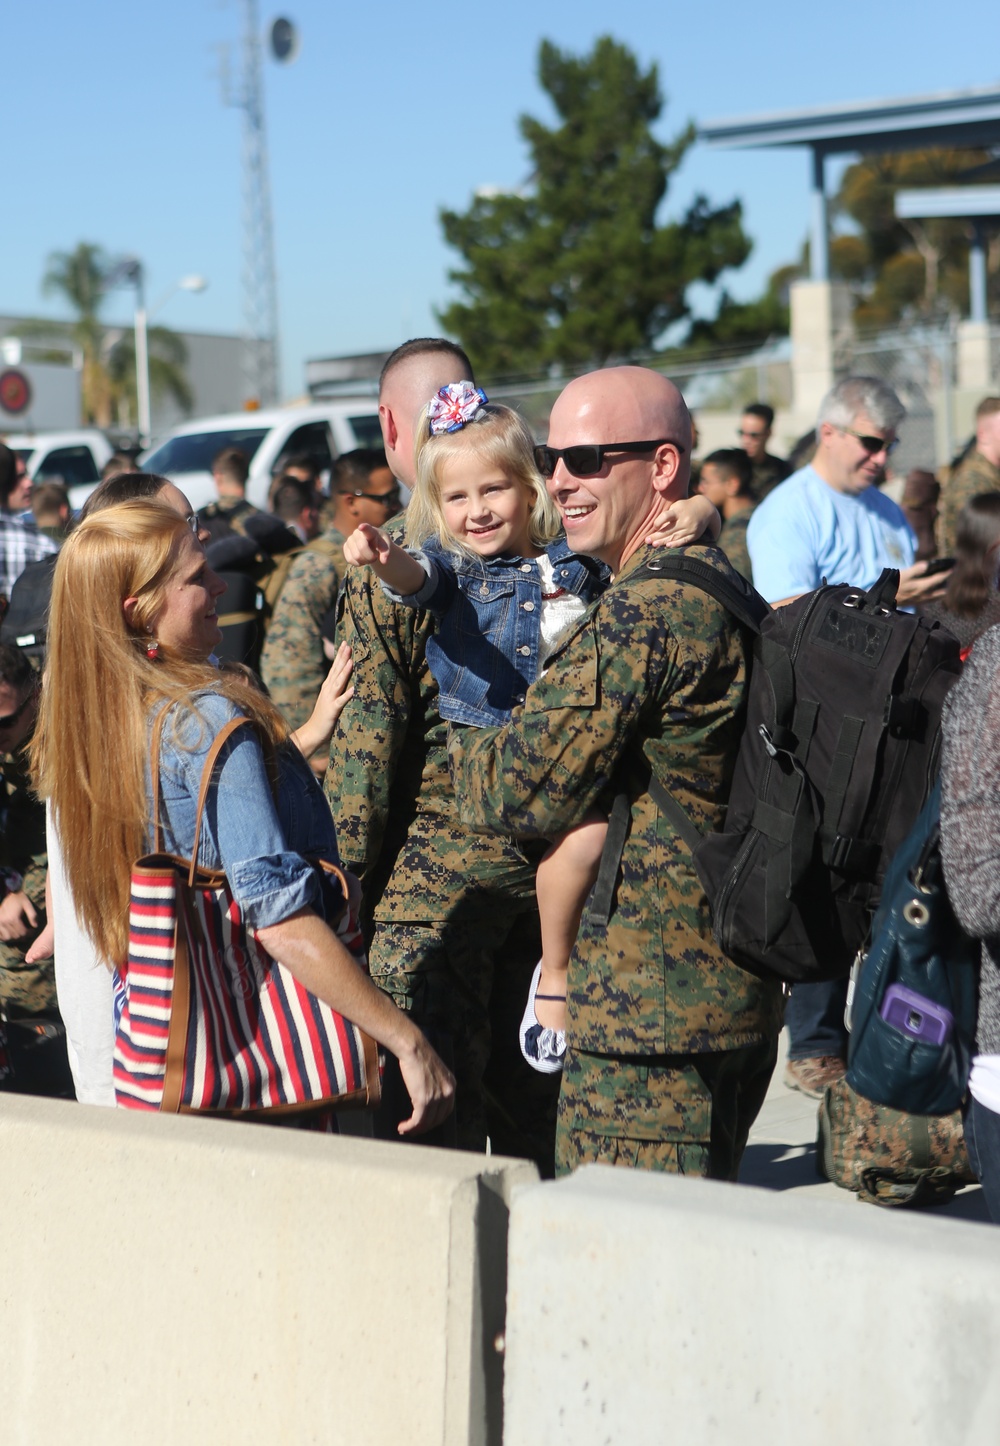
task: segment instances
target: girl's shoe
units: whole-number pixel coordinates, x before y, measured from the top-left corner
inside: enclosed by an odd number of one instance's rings
[[[528,1065],[536,1071],[548,1074],[562,1071],[566,1047],[566,1035],[564,1030],[556,1030],[542,1026],[537,1019],[535,1011],[535,998],[565,1000],[565,995],[537,995],[542,963],[538,963],[533,974],[526,1007],[520,1026],[519,1036],[521,1052]]]

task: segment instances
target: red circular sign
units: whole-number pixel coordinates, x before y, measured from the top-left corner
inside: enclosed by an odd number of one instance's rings
[[[24,372],[11,368],[0,373],[0,408],[11,414],[18,414],[27,409],[31,401],[31,386]]]

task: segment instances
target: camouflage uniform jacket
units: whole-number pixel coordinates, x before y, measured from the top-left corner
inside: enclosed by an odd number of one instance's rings
[[[658,810],[644,784],[651,769],[705,832],[721,824],[741,728],[740,711],[747,668],[736,622],[708,594],[688,584],[650,576],[631,583],[630,576],[650,553],[641,548],[529,690],[524,707],[503,730],[452,729],[449,745],[463,816],[476,825],[550,837],[578,823],[612,785],[628,789],[632,818],[608,927],[584,919],[569,969],[568,1006],[571,1043],[580,1050],[625,1055],[692,1054],[725,1050],[765,1040],[779,1029],[779,989],[738,968],[722,954],[712,937],[708,908],[688,851]],[[723,571],[729,566],[718,548],[689,549]]]
[[[1000,492],[1000,470],[976,449],[957,467],[942,489],[938,527],[938,551],[943,556],[952,556],[955,548],[955,532],[958,514],[964,505],[974,497],[984,493]]]
[[[39,926],[23,939],[0,943],[0,1004],[15,1014],[31,1014],[55,1009],[56,1001],[53,963],[51,959],[34,965],[25,965],[24,954],[45,923],[45,881],[47,869],[47,852],[44,805],[31,790],[25,750],[21,749],[15,754],[4,755],[0,764],[0,867],[12,870],[23,877],[23,889],[38,913]]]
[[[724,520],[717,543],[718,547],[725,553],[734,569],[752,583],[752,566],[747,544],[747,528],[753,511],[753,507],[748,507]]]
[[[792,474],[793,469],[790,463],[766,452],[760,460],[752,464],[751,493],[755,503],[759,503],[780,483]]]
[[[488,911],[507,887],[515,887],[520,897],[533,891],[533,870],[514,841],[495,834],[473,834],[459,815],[448,767],[447,728],[437,713],[437,688],[425,658],[425,647],[434,625],[429,612],[392,603],[369,568],[349,568],[341,595],[337,640],[352,645],[355,694],[342,713],[332,739],[325,788],[337,823],[338,843],[345,865],[364,879],[366,914],[386,923],[442,921],[454,916],[457,906],[479,899]]]
[[[274,701],[294,730],[308,720],[328,671],[329,663],[323,650],[321,627],[324,617],[335,604],[340,577],[344,571],[342,534],[335,532],[322,534],[293,557],[274,608],[261,655],[261,675]]]

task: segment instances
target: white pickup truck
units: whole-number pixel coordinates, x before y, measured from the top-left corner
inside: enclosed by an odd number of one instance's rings
[[[212,460],[222,450],[233,445],[245,453],[251,463],[246,495],[252,504],[266,509],[271,476],[291,455],[308,454],[324,472],[341,453],[361,447],[379,448],[383,445],[376,404],[369,398],[201,418],[178,426],[159,444],[139,458],[143,470],[167,476],[179,486],[196,509],[214,501],[217,495],[211,473]]]
[[[28,474],[32,481],[60,480],[70,489],[82,488],[85,496],[99,480],[101,470],[113,453],[112,445],[102,431],[94,429],[30,434],[11,434],[4,438],[7,446],[25,462]]]

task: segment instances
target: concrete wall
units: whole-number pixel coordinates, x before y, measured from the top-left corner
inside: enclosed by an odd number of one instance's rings
[[[537,1179],[534,1167],[517,1162],[203,1119],[157,1117],[4,1095],[0,1097],[0,1217],[5,1221],[0,1300],[0,1438],[5,1444],[50,1442],[100,1446],[312,1443],[499,1443],[501,1364],[493,1339],[503,1329],[507,1204],[512,1185]]]
[[[995,1442],[1000,1434],[1000,1232],[990,1227],[866,1207],[795,1200],[752,1188],[590,1167],[555,1185],[516,1193],[511,1214],[505,1384],[505,1446],[567,1441],[579,1446],[625,1442],[635,1446],[840,1446],[851,1441],[908,1446]]]

